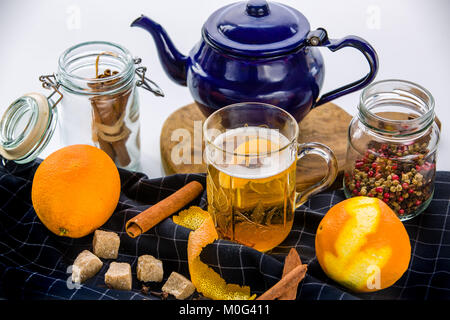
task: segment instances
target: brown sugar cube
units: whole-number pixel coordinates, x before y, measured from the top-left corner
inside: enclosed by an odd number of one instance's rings
[[[162,261],[159,260],[150,255],[143,255],[138,258],[137,268],[136,269],[137,275],[137,279],[144,282],[161,282],[163,279],[163,268]]]
[[[118,252],[120,244],[120,240],[119,236],[115,233],[101,230],[96,230],[94,234],[93,243],[93,251],[95,255],[101,258],[108,259],[116,259],[118,256]]]
[[[76,258],[72,267],[72,281],[76,283],[81,283],[94,276],[101,269],[103,264],[101,260],[95,255],[88,250],[84,250]]]
[[[186,278],[180,274],[176,272],[172,272],[166,282],[162,287],[162,291],[173,295],[176,299],[181,300],[185,299],[194,293],[195,288],[191,281]]]
[[[108,270],[105,275],[105,284],[109,287],[114,289],[123,290],[131,290],[132,286],[132,279],[131,268],[130,264],[126,263],[111,262]]]

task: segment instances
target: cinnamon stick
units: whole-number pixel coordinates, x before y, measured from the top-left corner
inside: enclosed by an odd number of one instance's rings
[[[106,152],[113,161],[115,161],[115,153],[110,143],[102,139],[99,135],[96,123],[101,123],[98,112],[96,108],[92,108],[93,112],[92,136],[93,141],[98,143],[100,148],[101,149]]]
[[[303,264],[296,267],[287,274],[278,282],[255,300],[273,300],[278,298],[283,295],[286,291],[290,290],[294,286],[295,286],[305,277],[307,269],[307,264]]]
[[[128,102],[132,90],[131,88],[124,92],[120,92],[116,94],[106,95],[97,95],[90,98],[93,111],[94,124],[93,129],[94,141],[99,142],[99,147],[103,150],[115,161],[117,160],[122,167],[127,166],[131,161],[126,145],[130,132],[124,122],[125,115]],[[112,71],[109,69],[104,70],[103,74],[99,74],[99,60],[101,55],[108,55],[117,57],[117,54],[110,52],[102,52],[97,56],[95,66],[95,79],[105,79],[104,81],[89,84],[93,91],[100,92],[104,90],[108,90],[121,79],[119,78],[108,79],[118,74],[118,71]]]
[[[288,255],[286,256],[282,275],[282,279],[284,277],[291,271],[296,267],[302,264],[300,257],[296,249],[295,248],[291,248]],[[299,279],[296,284],[292,286],[281,295],[278,299],[279,300],[295,300],[296,298],[298,285],[300,281],[300,279]]]
[[[134,238],[147,231],[163,220],[184,207],[203,192],[203,185],[196,181],[192,181],[171,195],[127,221],[125,228],[127,233],[130,237]]]
[[[121,107],[114,106],[119,103],[117,96],[96,96],[91,98],[91,103],[96,113],[97,113],[102,124],[109,126],[115,125],[117,121],[121,118],[121,114],[115,111]],[[128,151],[125,144],[128,137],[127,135],[126,138],[111,142],[112,147],[118,159],[120,165],[124,166],[128,165],[131,161]],[[120,98],[129,99],[130,91],[121,94]],[[122,127],[121,130],[125,130],[127,129]]]

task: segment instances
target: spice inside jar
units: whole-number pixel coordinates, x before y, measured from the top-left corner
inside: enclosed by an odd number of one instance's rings
[[[419,209],[420,206],[430,200],[433,192],[433,184],[435,173],[435,164],[434,157],[426,157],[430,150],[427,147],[427,143],[415,143],[407,145],[391,145],[372,142],[364,156],[355,160],[353,171],[345,173],[345,188],[354,196],[361,196],[376,197],[387,203],[400,216],[408,215]]]
[[[402,220],[410,219],[425,210],[433,196],[436,167],[436,153],[439,136],[439,129],[434,120],[434,101],[430,93],[423,88],[410,82],[395,80],[389,80],[374,83],[363,91],[358,109],[359,113],[352,121],[349,128],[349,142],[347,152],[346,169],[344,175],[344,190],[347,197],[361,196],[376,197],[388,204],[398,216]]]
[[[98,147],[107,153],[113,161],[117,162],[120,166],[125,167],[130,164],[131,160],[126,144],[128,138],[130,134],[130,130],[123,121],[126,111],[127,104],[132,90],[129,87],[127,90],[123,90],[112,95],[106,95],[92,96],[90,99],[92,107],[92,114],[93,118],[92,127],[92,137],[94,142],[98,144]],[[111,71],[108,67],[99,75],[99,60],[102,55],[106,54],[110,54],[114,56],[114,53],[103,52],[97,56],[95,67],[95,79],[102,79],[106,80],[98,83],[87,83],[95,91],[102,91],[109,86],[113,85],[118,82],[121,78],[111,78],[119,74],[118,70]]]

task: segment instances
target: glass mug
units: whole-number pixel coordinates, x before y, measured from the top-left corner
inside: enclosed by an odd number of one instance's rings
[[[297,140],[299,129],[297,122],[291,115],[282,109],[268,104],[247,102],[234,104],[217,110],[206,119],[203,128],[206,143],[205,152],[207,167],[207,188],[208,208],[220,237],[252,247],[260,251],[267,251],[279,245],[287,236],[292,228],[295,210],[311,196],[329,187],[335,180],[338,170],[337,161],[333,153],[327,146],[315,142],[299,144]],[[296,162],[308,154],[318,155],[326,161],[326,173],[322,180],[302,190],[296,190]]]

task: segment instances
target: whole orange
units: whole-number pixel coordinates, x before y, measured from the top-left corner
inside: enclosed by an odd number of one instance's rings
[[[402,223],[388,205],[379,199],[366,197],[354,197],[343,201],[333,206],[323,218],[318,227],[315,240],[316,255],[323,270],[329,277],[346,287],[357,292],[375,291],[389,287],[397,281],[408,268],[411,254],[410,240],[406,230]]]
[[[114,163],[104,151],[89,145],[72,145],[58,150],[47,157],[39,166],[34,176],[32,187],[32,202],[37,215],[45,226],[56,235],[78,238],[89,234],[104,224],[110,217],[116,208],[120,195],[120,176]]]

